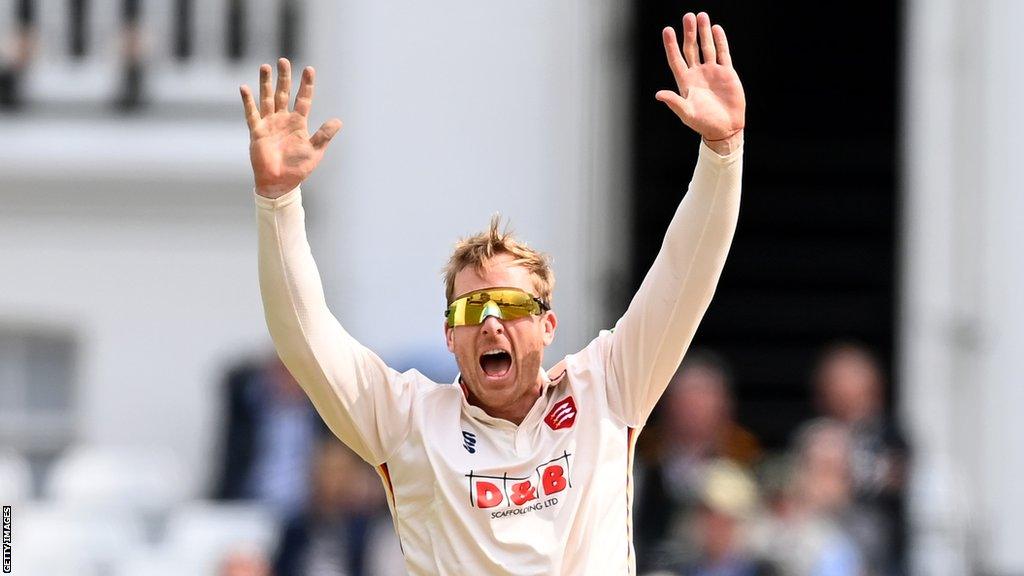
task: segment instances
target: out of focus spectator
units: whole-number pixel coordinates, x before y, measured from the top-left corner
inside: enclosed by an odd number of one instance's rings
[[[761,451],[757,438],[734,421],[730,371],[724,360],[712,352],[695,350],[689,353],[672,379],[663,399],[657,423],[651,433],[656,442],[643,454],[637,470],[636,515],[635,527],[638,568],[642,571],[677,565],[693,559],[699,551],[689,527],[695,522],[708,465],[721,458],[729,459],[741,467],[748,467],[760,459]]]
[[[385,495],[380,481],[372,469],[335,438],[323,440],[318,448],[312,475],[312,499],[306,508],[287,523],[275,561],[275,576],[383,576],[405,574],[403,558],[385,506]]]
[[[863,576],[863,561],[859,550],[849,534],[845,524],[851,498],[850,455],[850,437],[846,427],[839,422],[824,419],[813,421],[801,430],[795,442],[793,460],[766,481],[767,498],[771,514],[761,526],[756,539],[757,546],[781,573],[790,576]]]
[[[745,531],[758,509],[758,496],[756,484],[741,467],[727,460],[719,460],[710,464],[707,469],[695,526],[695,538],[698,545],[698,554],[695,560],[655,573],[659,575],[690,576],[770,576],[776,574],[774,568],[768,563],[755,557],[745,542]]]
[[[854,536],[865,555],[872,572],[878,574],[900,574],[903,561],[902,515],[908,453],[907,443],[884,410],[884,376],[879,361],[866,347],[850,343],[839,343],[828,347],[820,358],[813,376],[816,399],[821,413],[848,426],[851,438],[850,459],[854,503],[852,508]]]
[[[11,109],[19,107],[22,103],[21,86],[23,76],[33,56],[36,40],[36,8],[34,0],[16,0],[13,4],[15,15],[15,23],[10,37],[3,38],[3,43],[0,47],[0,109]]]
[[[252,500],[268,504],[283,518],[291,517],[305,506],[309,491],[308,480],[317,439],[325,435],[325,427],[301,388],[278,358],[274,357],[261,362],[241,364],[230,370],[225,383],[225,407],[220,472],[215,484],[213,498],[225,500]]]

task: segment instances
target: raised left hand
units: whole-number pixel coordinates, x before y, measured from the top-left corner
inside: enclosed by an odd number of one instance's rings
[[[688,13],[683,16],[683,31],[684,37],[682,54],[678,45],[674,28],[666,27],[663,31],[663,39],[667,58],[678,88],[678,93],[668,90],[657,91],[656,98],[664,103],[688,126],[700,134],[709,145],[715,142],[727,143],[742,137],[741,133],[745,124],[745,100],[743,87],[733,66],[724,29],[719,25],[711,26],[710,19],[706,13],[702,12],[696,15]],[[698,30],[700,39],[700,53],[703,57],[703,64],[698,57]]]

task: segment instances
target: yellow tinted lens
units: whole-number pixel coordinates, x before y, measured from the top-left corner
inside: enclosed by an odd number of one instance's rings
[[[521,318],[534,314],[540,314],[541,308],[531,295],[520,290],[514,289],[493,288],[476,291],[459,298],[450,305],[448,313],[448,326],[478,325],[488,316],[492,315],[499,319],[510,320]]]
[[[504,290],[491,290],[488,294],[492,300],[503,306],[519,306],[532,307],[535,303],[532,296],[530,294],[517,290],[502,289]]]
[[[452,303],[449,307],[447,315],[448,325],[453,327],[459,325],[465,325],[465,307],[466,301],[463,299],[459,299]]]
[[[483,303],[471,302],[469,298],[463,297],[453,302],[449,307],[447,317],[449,326],[475,325],[481,323],[483,309],[484,307]]]

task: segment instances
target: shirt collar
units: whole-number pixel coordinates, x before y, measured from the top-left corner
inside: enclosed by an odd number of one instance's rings
[[[462,381],[461,373],[457,373],[453,385],[459,388],[462,407],[462,411],[474,419],[491,425],[516,428],[518,426],[510,421],[487,414],[482,408],[472,405],[468,402],[467,390]],[[551,379],[548,372],[540,367],[539,374],[542,384],[540,394],[522,424],[526,424],[531,420],[530,415],[537,411],[537,404],[549,402],[549,390],[562,380],[563,370],[555,381]]]

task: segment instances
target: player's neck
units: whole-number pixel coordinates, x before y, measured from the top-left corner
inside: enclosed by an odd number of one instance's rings
[[[544,382],[539,376],[536,383],[515,401],[505,406],[497,407],[488,406],[481,402],[460,379],[460,385],[469,404],[483,410],[488,416],[509,421],[518,426],[526,417],[542,393]]]

